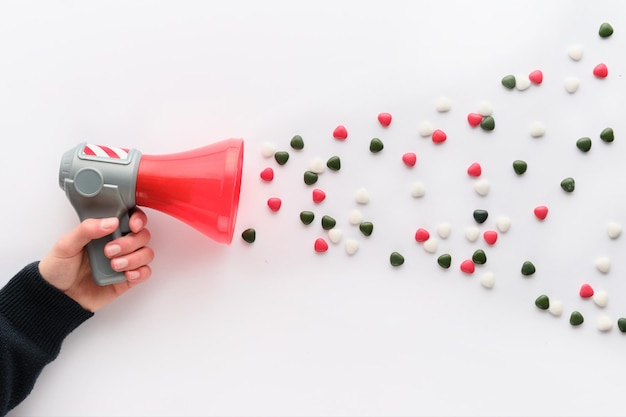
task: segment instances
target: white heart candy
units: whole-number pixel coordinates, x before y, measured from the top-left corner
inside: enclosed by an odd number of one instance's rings
[[[488,194],[490,188],[490,184],[488,180],[486,179],[480,179],[475,182],[474,186],[475,190],[479,195],[484,196]]]
[[[438,242],[436,238],[431,237],[426,241],[423,244],[424,249],[428,252],[431,253],[435,253],[437,250],[438,246]]]
[[[502,216],[497,219],[496,220],[496,226],[500,232],[505,233],[510,229],[511,224],[511,220],[510,218],[505,216]]]
[[[568,47],[567,51],[568,55],[571,59],[575,61],[579,61],[582,57],[583,56],[584,48],[582,44],[575,44]]]
[[[480,279],[480,283],[486,288],[490,288],[489,289],[493,288],[493,287],[495,283],[495,277],[493,273],[492,272],[488,272],[484,274],[483,274]]]
[[[367,204],[369,201],[369,195],[368,191],[364,188],[359,188],[355,194],[355,201],[360,204]]]
[[[600,257],[596,259],[595,264],[598,270],[603,273],[607,273],[610,271],[611,263],[610,259],[607,257]]]
[[[448,238],[451,232],[451,224],[447,223],[442,223],[438,225],[436,230],[437,230],[438,235],[443,239],[444,239]]]
[[[561,315],[563,311],[563,306],[561,301],[559,300],[550,300],[550,304],[548,309],[549,313],[556,317],[561,316]]]
[[[352,255],[358,251],[359,247],[359,243],[356,239],[350,238],[345,240],[345,245],[344,243],[346,252],[350,255]]]
[[[619,237],[620,236],[622,232],[622,225],[616,222],[611,222],[607,225],[607,229],[608,235],[611,239],[615,239]]]
[[[328,231],[328,235],[331,242],[336,243],[340,242],[343,236],[343,232],[341,229],[337,228],[333,228]]]
[[[475,242],[478,238],[480,234],[480,231],[478,227],[474,226],[470,226],[465,229],[465,236],[469,242]]]
[[[426,189],[424,184],[420,182],[416,182],[412,184],[411,189],[411,195],[415,198],[420,198],[424,196],[426,192]]]

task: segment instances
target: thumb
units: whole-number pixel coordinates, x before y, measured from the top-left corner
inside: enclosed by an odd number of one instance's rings
[[[109,218],[97,219],[86,219],[65,235],[60,238],[56,244],[54,251],[56,256],[63,258],[75,256],[83,250],[83,249],[91,240],[103,237],[113,233],[119,224],[119,220],[114,217]]]

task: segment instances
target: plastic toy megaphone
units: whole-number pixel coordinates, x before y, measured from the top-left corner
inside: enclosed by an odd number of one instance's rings
[[[243,139],[229,139],[186,152],[158,156],[143,155],[136,149],[117,148],[83,143],[68,151],[62,157],[59,173],[59,183],[81,220],[88,218],[118,217],[121,225],[113,234],[90,242],[87,248],[94,280],[99,286],[125,281],[124,275],[113,270],[104,254],[104,247],[108,242],[129,232],[129,211],[136,206],[148,207],[172,216],[191,226],[219,243],[230,244],[234,233],[240,192],[243,160]]]

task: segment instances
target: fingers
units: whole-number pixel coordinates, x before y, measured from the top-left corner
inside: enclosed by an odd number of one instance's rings
[[[53,249],[55,256],[62,258],[67,258],[72,257],[80,253],[83,249],[91,240],[100,238],[111,234],[119,226],[119,219],[114,218],[94,219],[87,219],[83,221],[73,229],[58,240]]]
[[[143,229],[147,223],[148,219],[146,214],[139,208],[134,208],[129,220],[129,227],[133,233],[137,233]]]

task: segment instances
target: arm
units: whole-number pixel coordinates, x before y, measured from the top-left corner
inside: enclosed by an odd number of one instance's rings
[[[100,287],[94,283],[84,247],[90,240],[105,236],[117,227],[117,219],[87,219],[60,239],[42,260],[28,265],[14,277],[0,291],[0,417],[4,415],[22,401],[31,391],[37,378],[44,367],[58,356],[62,343],[66,336],[101,308],[132,287],[149,278],[151,271],[148,265],[154,257],[153,251],[146,246],[150,238],[148,230],[144,229],[147,219],[143,211],[137,210],[130,218],[131,233],[109,243],[106,248],[106,254],[115,270],[124,271],[128,281],[108,286]]]

